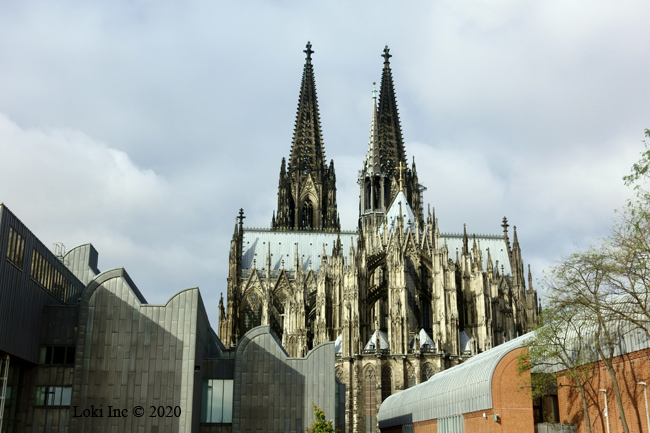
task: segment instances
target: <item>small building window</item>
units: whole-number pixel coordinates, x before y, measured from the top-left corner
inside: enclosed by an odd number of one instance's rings
[[[41,346],[39,363],[46,365],[73,365],[75,358],[75,346]]]
[[[39,406],[69,406],[71,402],[72,387],[43,387],[39,386],[36,390],[36,400],[35,404]]]
[[[9,230],[9,235],[7,249],[7,260],[22,270],[24,260],[24,256],[25,238],[21,235],[11,226]]]
[[[232,423],[233,399],[233,380],[220,380],[211,379],[203,381],[201,405],[201,423],[221,423],[228,424]]]

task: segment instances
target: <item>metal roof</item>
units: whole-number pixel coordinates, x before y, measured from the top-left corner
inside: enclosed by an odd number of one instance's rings
[[[322,258],[323,246],[325,246],[326,255],[330,256],[339,236],[341,241],[344,257],[348,257],[350,246],[356,244],[358,236],[356,232],[351,231],[333,232],[305,231],[273,231],[269,229],[256,229],[244,228],[242,251],[242,269],[252,269],[254,260],[256,260],[256,270],[266,270],[267,255],[270,247],[271,259],[271,270],[279,270],[282,266],[282,260],[284,260],[284,269],[288,271],[294,271],[296,244],[298,248],[299,259],[303,264],[303,270],[309,270],[309,261],[311,261],[312,270],[317,271],[320,267]]]
[[[525,346],[532,334],[526,334],[482,353],[474,356],[463,363],[434,375],[427,381],[389,397],[382,403],[378,415],[379,429],[427,420],[436,419],[492,408],[492,398],[491,389],[492,377],[497,366],[501,359],[511,351]]]
[[[376,338],[377,332],[379,332],[380,338],[380,349],[389,349],[388,339],[388,335],[385,331],[379,330],[380,331],[375,330],[375,331],[370,338],[364,348],[364,350],[376,350],[375,342],[376,344]]]
[[[482,253],[483,271],[487,271],[488,248],[493,262],[494,272],[498,269],[501,274],[501,267],[503,264],[503,273],[507,276],[512,275],[512,272],[506,244],[503,235],[472,234],[468,234],[470,252],[472,248],[474,236],[477,242],[477,247]],[[461,255],[463,248],[463,235],[460,233],[441,233],[440,238],[440,242],[441,246],[447,243],[449,259],[455,260],[456,256],[456,250]]]
[[[344,257],[348,256],[351,244],[356,246],[358,235],[355,231],[330,232],[310,231],[277,231],[261,228],[244,228],[244,235],[242,249],[242,269],[252,269],[254,260],[256,260],[256,269],[265,271],[269,243],[271,248],[271,270],[281,270],[283,258],[286,271],[294,271],[295,255],[295,246],[298,245],[299,259],[303,261],[303,270],[308,270],[310,259],[313,271],[318,271],[321,265],[323,244],[327,255],[331,256],[333,247],[340,236]],[[483,270],[487,271],[487,258],[489,249],[495,270],[498,265],[500,273],[502,264],[505,275],[512,275],[506,244],[503,235],[467,234],[470,241],[470,249],[475,237],[482,253],[483,263]],[[455,260],[455,251],[462,252],[463,244],[462,234],[454,233],[441,233],[441,244],[447,244],[450,259]],[[405,207],[401,211],[406,214]],[[392,219],[389,215],[389,224]]]
[[[420,345],[421,349],[423,347],[427,347],[431,349],[435,349],[435,344],[431,338],[426,331],[422,328],[419,332]],[[410,340],[409,346],[410,348],[414,348],[415,344],[415,338],[414,338]]]
[[[386,214],[386,217],[388,221],[388,233],[392,233],[394,227],[397,223],[397,219],[400,215],[400,210],[404,225],[404,231],[415,231],[415,216],[403,192],[404,191],[399,191],[393,200]],[[382,223],[379,229],[379,233],[383,234],[384,228],[384,223]]]

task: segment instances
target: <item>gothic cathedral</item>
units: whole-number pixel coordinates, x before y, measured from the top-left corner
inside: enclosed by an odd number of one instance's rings
[[[219,337],[226,346],[233,347],[249,329],[268,323],[290,356],[302,357],[319,344],[335,340],[336,376],[346,387],[345,432],[377,432],[376,417],[381,402],[388,396],[426,380],[433,375],[483,351],[530,331],[537,321],[539,305],[528,267],[527,283],[515,226],[511,245],[506,218],[502,219],[503,234],[487,235],[481,234],[441,232],[434,211],[424,212],[415,161],[408,168],[390,65],[389,48],[385,48],[380,90],[373,90],[368,150],[359,174],[360,196],[359,226],[353,230],[341,230],[337,209],[334,162],[325,159],[312,60],[313,50],[308,42],[292,145],[288,161],[281,160],[277,206],[268,229],[244,227],[242,210],[238,216],[230,248],[226,306],[220,300]]]

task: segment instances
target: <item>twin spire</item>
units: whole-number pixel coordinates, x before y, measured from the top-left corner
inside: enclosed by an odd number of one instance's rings
[[[309,41],[305,49],[306,57],[302,79],[296,120],[288,170],[292,172],[298,172],[304,174],[311,172],[322,172],[325,168],[325,154],[323,144],[313,67],[311,61],[311,56],[314,52]]]

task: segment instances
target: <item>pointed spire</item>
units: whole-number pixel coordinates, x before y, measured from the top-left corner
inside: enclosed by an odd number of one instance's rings
[[[366,170],[366,174],[372,175],[381,173],[381,163],[379,147],[377,112],[377,96],[376,83],[373,81],[371,123],[368,150],[366,157],[366,162],[365,166]]]
[[[312,175],[323,171],[325,167],[325,155],[322,140],[322,136],[313,69],[311,62],[311,54],[315,51],[311,50],[311,43],[308,42],[305,52],[307,55],[304,67],[295,126],[289,166],[289,173],[297,172],[301,174],[312,173]]]
[[[508,230],[507,230],[509,226],[507,222],[507,219],[504,215],[502,226],[504,230],[504,239],[506,243],[507,250],[509,258],[510,258],[512,257],[512,253],[510,245],[510,243],[508,235]]]
[[[391,57],[388,46],[386,46],[383,53],[384,63],[380,88],[380,94],[378,110],[378,136],[379,142],[381,163],[384,173],[394,175],[395,170],[401,161],[406,166],[406,155],[402,135],[398,112],[396,99],[389,59]]]
[[[531,271],[530,264],[528,264],[528,288],[529,290],[533,290],[533,281]]]
[[[463,235],[463,249],[462,253],[466,255],[469,251],[468,244],[468,239],[466,229],[466,224],[464,224]]]

